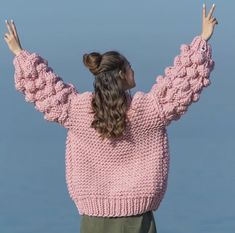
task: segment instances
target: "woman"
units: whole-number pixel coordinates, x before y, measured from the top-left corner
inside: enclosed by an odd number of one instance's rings
[[[103,54],[96,52],[84,54],[83,59],[84,65],[91,71],[95,78],[94,85],[94,93],[87,92],[79,93],[72,84],[67,84],[48,67],[48,62],[37,54],[29,52],[21,47],[20,41],[13,21],[6,23],[8,30],[4,38],[11,51],[16,55],[13,62],[15,66],[15,88],[23,94],[27,102],[34,103],[36,109],[44,114],[46,120],[56,122],[68,129],[66,144],[66,182],[70,196],[82,216],[81,223],[81,233],[93,232],[114,233],[122,232],[149,233],[157,232],[153,212],[158,209],[166,191],[169,166],[168,138],[166,128],[173,120],[178,120],[187,110],[192,103],[198,101],[202,89],[210,84],[209,77],[214,65],[211,46],[207,42],[213,34],[215,24],[219,24],[212,15],[216,5],[213,5],[206,17],[206,8],[204,4],[202,18],[202,33],[194,38],[190,45],[181,45],[181,54],[175,57],[174,65],[165,69],[165,76],[160,75],[156,78],[156,82],[148,93],[138,92],[132,98],[126,91],[135,86],[134,73],[129,62],[123,55],[116,51],[109,51]]]

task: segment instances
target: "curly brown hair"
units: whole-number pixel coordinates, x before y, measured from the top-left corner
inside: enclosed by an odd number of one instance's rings
[[[98,52],[87,53],[83,55],[83,61],[84,65],[88,68],[95,77],[93,85],[94,87],[94,91],[91,103],[92,111],[94,115],[94,119],[92,122],[91,127],[95,129],[99,133],[102,140],[106,138],[116,138],[123,135],[126,127],[126,119],[127,121],[126,113],[129,107],[129,103],[128,98],[132,99],[130,92],[128,93],[124,90],[122,82],[120,75],[120,71],[124,74],[126,73],[126,69],[129,62],[122,54],[117,51],[108,51],[102,54]]]

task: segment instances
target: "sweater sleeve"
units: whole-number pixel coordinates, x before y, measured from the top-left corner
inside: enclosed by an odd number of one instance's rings
[[[155,104],[154,104],[162,121],[165,126],[169,125],[173,120],[177,120],[186,112],[188,108],[193,102],[197,102],[199,100],[200,94],[203,88],[209,86],[211,83],[209,79],[210,73],[214,68],[214,62],[211,58],[212,56],[212,52],[211,45],[205,40],[200,36],[195,36],[190,44],[182,44],[180,47],[180,54],[175,57],[174,60],[173,65],[165,68],[164,75],[158,75],[154,84],[148,94]]]
[[[36,110],[41,111],[44,115],[44,119],[52,122],[56,122],[65,127],[65,128],[69,128],[71,124],[71,116],[70,112],[72,99],[76,96],[77,92],[72,84],[65,84],[62,79],[53,72],[52,68],[48,67],[48,62],[37,54],[35,53],[31,53],[26,50],[22,50],[20,53],[15,56],[13,62],[15,69],[14,77],[15,85],[16,90],[20,92],[24,95],[26,102],[30,102],[34,104]]]

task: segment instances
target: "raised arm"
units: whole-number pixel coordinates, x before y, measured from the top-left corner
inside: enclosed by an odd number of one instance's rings
[[[73,99],[78,95],[76,90],[72,84],[65,84],[61,78],[56,74],[53,71],[48,65],[48,62],[36,53],[31,53],[26,50],[21,48],[18,36],[13,21],[10,26],[6,21],[9,33],[5,38],[9,46],[15,55],[13,62],[15,68],[15,72],[14,77],[16,90],[24,94],[26,101],[34,104],[36,109],[44,114],[44,119],[49,121],[56,122],[62,125],[66,128],[70,128],[72,126],[71,113],[71,108]]]
[[[56,122],[62,125],[66,128],[70,127],[71,114],[70,114],[73,97],[75,99],[77,92],[72,84],[65,84],[61,78],[53,72],[53,70],[48,66],[48,62],[37,54],[35,53],[31,53],[25,50],[23,50],[14,57],[13,63],[15,68],[15,72],[14,77],[16,90],[24,94],[26,101],[34,104],[36,109],[44,114],[44,119],[49,121]]]
[[[204,87],[206,87],[210,85],[209,75],[214,68],[214,62],[212,59],[212,49],[208,41],[212,34],[214,26],[217,22],[215,18],[212,18],[212,13],[215,6],[213,5],[207,17],[205,13],[205,5],[203,8],[203,27],[202,34],[194,37],[190,44],[182,44],[180,47],[181,53],[174,58],[173,65],[165,68],[164,75],[160,75],[156,77],[156,82],[152,87],[148,95],[154,100],[156,108],[165,126],[170,124],[173,120],[177,120],[186,112],[188,108],[193,102],[197,102],[199,100],[200,94]]]

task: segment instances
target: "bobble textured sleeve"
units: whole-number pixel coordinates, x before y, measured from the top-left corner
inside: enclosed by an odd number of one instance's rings
[[[182,44],[180,47],[181,53],[174,58],[174,62],[173,66],[166,67],[164,71],[165,75],[159,75],[156,77],[156,81],[148,94],[154,99],[159,113],[164,125],[169,125],[172,120],[177,120],[187,111],[188,107],[191,103],[199,101],[200,94],[203,88],[209,86],[211,82],[209,79],[210,73],[214,68],[214,62],[211,58],[212,56],[212,52],[211,45],[205,40],[200,36],[195,36],[190,45]]]
[[[44,119],[58,123],[66,128],[69,128],[71,124],[70,117],[70,112],[72,99],[76,96],[77,92],[72,84],[65,84],[61,78],[56,75],[50,67],[48,67],[48,62],[37,54],[35,53],[30,53],[26,50],[22,50],[19,54],[16,55],[13,61],[15,68],[15,72],[14,77],[16,90],[24,94],[26,102],[34,103],[36,109],[44,114]]]

